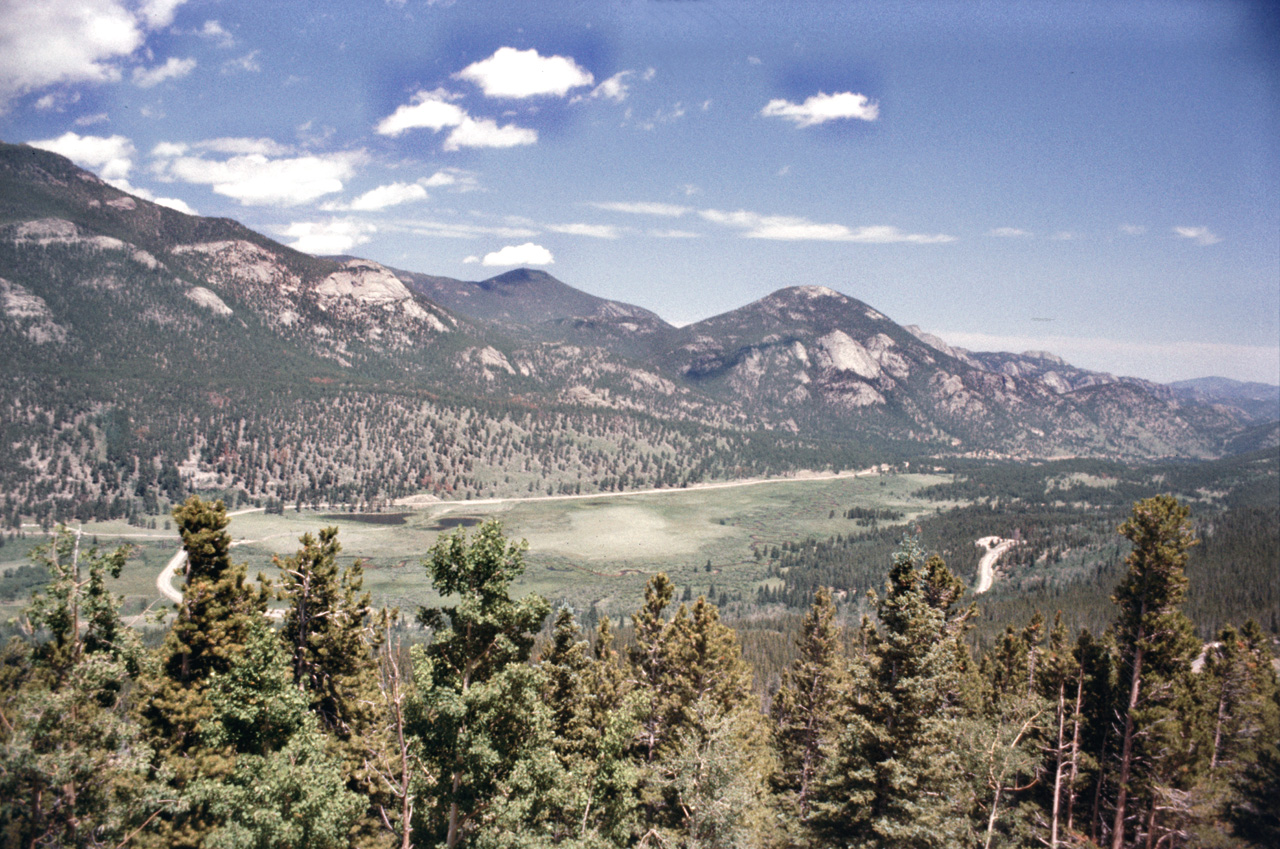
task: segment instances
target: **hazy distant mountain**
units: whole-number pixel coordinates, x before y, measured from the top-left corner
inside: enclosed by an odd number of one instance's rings
[[[903,328],[865,303],[820,286],[790,287],[738,309],[677,330],[649,310],[587,294],[539,271],[520,269],[475,283],[391,269],[366,259],[308,257],[230,220],[189,216],[123,193],[54,153],[0,144],[0,410],[0,435],[12,449],[0,457],[0,497],[20,504],[96,504],[95,510],[123,510],[121,492],[153,493],[160,480],[249,492],[367,500],[418,491],[485,493],[681,482],[734,470],[779,471],[795,463],[858,462],[933,453],[1021,457],[1084,455],[1131,458],[1216,456],[1245,436],[1245,417],[1231,408],[1179,400],[1164,386],[1077,369],[1048,353],[975,353],[953,348],[917,328]]]
[[[1168,385],[1177,397],[1194,402],[1221,405],[1239,410],[1252,419],[1261,422],[1269,422],[1280,419],[1280,386],[1254,382],[1243,382],[1221,377],[1208,377],[1175,382]]]

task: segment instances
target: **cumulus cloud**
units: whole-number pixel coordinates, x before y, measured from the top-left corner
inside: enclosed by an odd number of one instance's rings
[[[802,104],[792,103],[784,99],[772,99],[762,110],[760,114],[766,117],[777,117],[794,122],[797,126],[802,128],[842,119],[857,119],[871,122],[878,118],[878,104],[868,99],[865,95],[849,92],[832,94],[820,93],[807,98]]]
[[[690,207],[657,202],[597,202],[588,204],[598,209],[635,214],[640,214],[670,217],[678,217],[693,211]]]
[[[999,227],[988,231],[987,235],[991,236],[1012,238],[1021,237],[1028,237],[1034,235],[1029,231],[1014,227]]]
[[[167,80],[179,78],[187,75],[197,67],[197,61],[193,58],[180,59],[176,57],[171,57],[162,65],[147,69],[141,68],[135,68],[132,75],[133,83],[142,88],[151,88]]]
[[[499,126],[491,119],[475,119],[468,117],[451,132],[443,144],[443,149],[447,151],[456,151],[462,148],[505,148],[535,144],[538,138],[536,130],[511,125]]]
[[[544,247],[530,242],[515,246],[507,246],[498,251],[486,254],[480,262],[485,266],[525,266],[548,265],[553,264],[554,260],[552,253]]]
[[[453,128],[445,140],[443,148],[448,151],[455,151],[465,147],[476,148],[500,148],[534,144],[537,140],[537,131],[512,125],[499,126],[491,119],[475,119],[453,101],[458,97],[441,89],[417,93],[408,104],[399,107],[376,125],[375,130],[378,134],[395,137],[411,129],[424,128],[437,132],[446,128]]]
[[[342,191],[344,181],[353,175],[360,155],[347,153],[271,158],[260,153],[237,155],[222,160],[210,159],[200,155],[184,155],[180,153],[173,158],[158,162],[154,170],[160,178],[211,186],[213,191],[236,200],[245,205],[293,206]],[[175,153],[182,146],[173,146]]]
[[[548,225],[547,229],[553,232],[574,235],[579,235],[604,239],[618,239],[620,234],[618,228],[610,225],[597,225],[582,223],[573,223],[560,225]]]
[[[147,15],[137,15],[118,0],[43,0],[39,2],[5,2],[0,19],[0,105],[12,97],[53,84],[90,82],[97,83],[119,80],[121,74],[118,61],[130,55],[144,43]]]
[[[140,4],[139,13],[143,21],[151,28],[162,28],[170,25],[173,21],[177,8],[183,4],[186,0],[147,0]]]
[[[699,216],[710,222],[743,229],[746,238],[786,241],[824,241],[872,244],[904,243],[925,244],[947,243],[956,240],[953,236],[942,234],[918,234],[904,232],[895,227],[882,225],[850,228],[845,225],[813,222],[803,218],[790,216],[771,216],[743,210],[728,212],[716,210],[701,210]]]
[[[618,103],[625,101],[629,95],[630,89],[627,78],[635,74],[633,70],[625,70],[617,73],[598,84],[589,94],[577,96],[571,102],[576,102],[587,99],[606,99]],[[651,79],[647,75],[644,79]]]
[[[132,168],[135,149],[130,139],[120,135],[106,137],[86,135],[82,136],[69,131],[56,138],[27,142],[32,146],[63,155],[82,167],[94,171],[106,181],[125,180]]]
[[[221,137],[198,142],[193,146],[199,149],[213,152],[234,155],[257,154],[267,156],[280,156],[293,152],[293,148],[268,138],[236,137]]]
[[[430,92],[422,91],[413,96],[410,104],[402,105],[376,125],[375,130],[379,135],[398,136],[410,129],[425,128],[438,131],[446,127],[457,127],[468,117],[466,111],[450,101],[458,98],[440,88]]]
[[[201,28],[196,34],[203,38],[207,39],[216,43],[218,47],[228,48],[234,45],[234,38],[221,24],[217,19],[206,20]]]
[[[152,199],[154,203],[161,205],[192,216],[198,215],[197,211],[183,200],[177,198],[165,197],[156,197]]]
[[[487,59],[472,64],[455,74],[456,78],[467,80],[479,86],[487,97],[519,99],[537,96],[564,96],[572,89],[593,84],[594,76],[569,57],[555,55],[543,57],[534,48],[523,51],[503,46]]]
[[[1220,237],[1213,233],[1205,227],[1191,227],[1179,226],[1173,228],[1173,232],[1179,237],[1193,240],[1196,244],[1204,246],[1215,244],[1222,241]]]
[[[359,245],[368,243],[377,229],[373,224],[352,219],[334,219],[327,222],[293,222],[283,232],[284,236],[295,239],[288,246],[303,252],[318,255],[342,254]]]
[[[422,185],[429,188],[438,187],[449,187],[454,191],[463,192],[475,190],[479,187],[474,173],[456,168],[445,168],[436,172],[426,179],[418,181]]]
[[[326,203],[321,208],[328,210],[375,211],[410,202],[425,200],[429,197],[426,189],[420,183],[401,183],[397,182],[376,187],[360,195],[348,204]]]

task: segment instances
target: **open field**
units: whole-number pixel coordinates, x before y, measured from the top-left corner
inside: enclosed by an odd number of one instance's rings
[[[568,499],[431,503],[400,514],[359,514],[286,510],[282,516],[249,511],[231,518],[235,557],[247,563],[251,574],[272,574],[271,557],[293,553],[302,534],[331,524],[339,527],[345,563],[359,558],[366,562],[366,584],[376,601],[410,611],[434,598],[421,559],[442,532],[493,518],[501,521],[509,538],[529,540],[528,569],[516,592],[535,591],[581,609],[592,605],[614,617],[632,613],[642,597],[644,583],[652,572],[666,571],[681,589],[749,599],[767,577],[763,553],[770,547],[790,541],[856,531],[856,524],[842,515],[851,507],[898,510],[905,514],[904,523],[939,506],[912,495],[941,478],[923,475],[875,475],[832,479],[789,479],[745,485]],[[105,548],[126,540],[137,546],[116,589],[126,596],[126,613],[135,613],[148,605],[165,606],[155,587],[155,577],[180,543],[174,531],[137,529],[120,522],[85,524],[85,535]],[[29,535],[0,548],[0,570],[24,564],[28,547],[41,538]],[[20,605],[10,603],[0,611],[7,619]]]

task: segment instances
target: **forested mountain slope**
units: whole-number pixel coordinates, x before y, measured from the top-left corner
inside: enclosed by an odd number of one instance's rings
[[[0,461],[0,495],[5,516],[117,515],[153,509],[194,489],[263,498],[376,503],[419,491],[447,497],[664,485],[817,466],[849,467],[930,454],[1029,457],[1077,455],[1129,458],[1216,456],[1244,431],[1244,418],[1229,409],[1179,401],[1150,384],[1082,373],[1062,364],[1047,372],[1026,367],[1027,355],[1000,357],[951,350],[899,326],[866,304],[822,287],[794,287],[724,315],[677,330],[647,310],[589,295],[538,271],[519,269],[476,284],[397,270],[364,259],[306,256],[229,220],[190,216],[126,194],[52,152],[3,144],[0,160],[0,435],[11,448]]]

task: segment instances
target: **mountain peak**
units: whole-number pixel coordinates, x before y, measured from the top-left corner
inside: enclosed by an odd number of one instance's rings
[[[482,288],[489,289],[535,284],[561,283],[555,277],[543,271],[525,267],[521,267],[484,280],[479,283]]]

